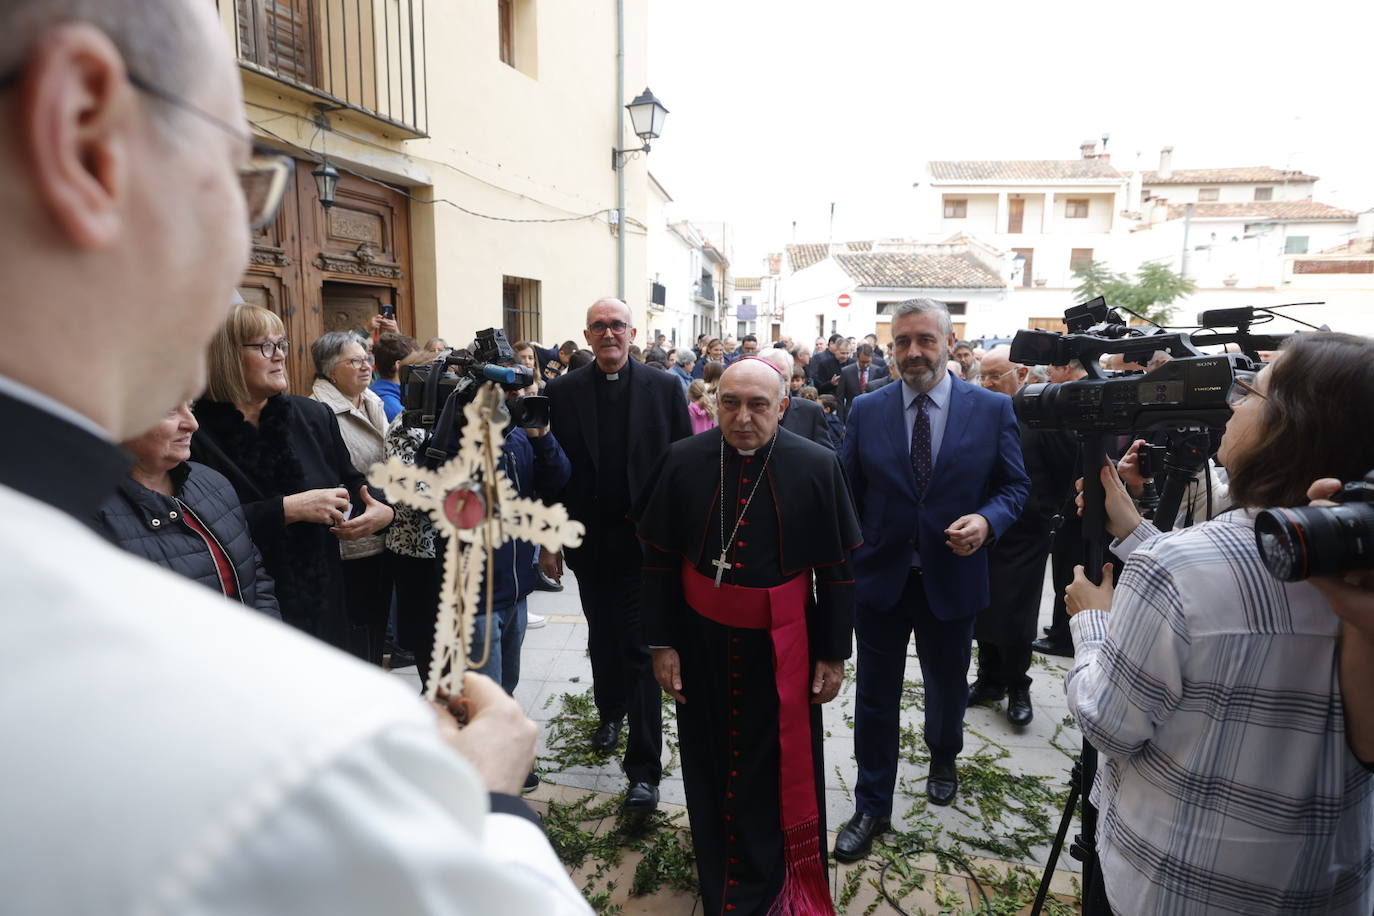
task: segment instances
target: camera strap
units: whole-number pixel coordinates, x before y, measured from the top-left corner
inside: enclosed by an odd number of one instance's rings
[[[424,383],[421,412],[421,425],[427,429],[431,429],[435,421],[439,386],[443,373],[443,361],[437,360],[430,364]]]

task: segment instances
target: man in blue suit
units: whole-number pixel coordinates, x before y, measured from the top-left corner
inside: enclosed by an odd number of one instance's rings
[[[957,791],[956,757],[963,747],[963,718],[968,696],[967,676],[975,617],[989,602],[988,555],[982,548],[1016,521],[1030,488],[1011,400],[955,378],[945,367],[956,339],[947,307],[934,299],[914,299],[898,304],[892,319],[894,355],[903,383],[885,386],[852,402],[841,456],[860,515],[864,542],[852,555],[856,584],[857,685],[855,748],[858,770],[856,812],[837,838],[834,857],[845,862],[861,859],[890,824],[898,754],[899,710],[908,643],[914,630],[925,690],[925,739],[931,758],[926,794],[933,804],[950,805]]]

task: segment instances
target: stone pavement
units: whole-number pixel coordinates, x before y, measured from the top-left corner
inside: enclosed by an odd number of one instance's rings
[[[1068,721],[1062,682],[1068,660],[1036,655],[1031,673],[1035,720],[1023,730],[1008,724],[1003,709],[975,708],[967,713],[965,757],[1000,747],[1011,753],[1001,764],[1015,773],[1052,777],[1054,789],[1067,784],[1072,754],[1079,747],[1079,734]],[[520,681],[515,695],[529,716],[541,725],[540,756],[548,754],[548,722],[557,714],[561,695],[586,693],[591,683],[590,664],[586,654],[587,629],[578,598],[576,580],[569,571],[562,593],[535,592],[529,599],[529,612],[545,615],[546,625],[526,632]],[[824,709],[827,818],[832,837],[854,812],[849,790],[857,776],[852,750],[853,668],[838,698]],[[588,793],[615,795],[626,787],[616,758],[597,766],[572,766],[549,775],[528,798],[543,814],[551,801],[564,804]],[[923,888],[901,900],[906,912],[950,912],[952,906],[969,913],[978,899],[973,882],[944,873],[931,854],[919,854],[909,861],[911,869],[927,873]],[[936,818],[947,830],[977,835],[982,826],[957,806],[946,808],[926,807],[923,797],[925,772],[904,760],[899,766],[899,792],[919,802],[904,809],[900,797],[893,817],[894,831],[917,827],[918,818]],[[631,852],[607,877],[619,885],[614,900],[624,913],[691,914],[700,911],[696,898],[666,891],[637,898],[625,895],[637,859]],[[880,899],[876,864],[866,871],[846,910],[860,914],[876,901],[876,913],[897,912]],[[1065,852],[1060,858],[1053,890],[1060,900],[1072,901],[1071,881],[1080,865]],[[676,771],[661,783],[662,809],[685,812],[682,779]],[[1029,859],[1020,863],[970,857],[972,866],[1005,870],[1009,865],[1022,864],[1034,870],[1037,879],[1049,851],[1038,845]],[[854,867],[831,864],[837,896]],[[1049,576],[1046,572],[1041,624],[1048,624],[1051,604]],[[920,674],[912,645],[906,678],[919,682]],[[919,708],[904,713],[904,723],[920,728]],[[393,672],[419,686],[414,667]],[[607,830],[609,824],[587,823],[583,830]],[[890,890],[901,879],[885,877]],[[1052,827],[1057,826],[1059,811],[1054,810]]]

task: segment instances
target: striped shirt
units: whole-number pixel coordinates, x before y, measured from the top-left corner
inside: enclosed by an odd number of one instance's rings
[[[1281,582],[1270,576],[1258,556],[1251,513],[1236,510],[1196,527],[1161,535],[1147,522],[1112,549],[1128,560],[1115,590],[1111,611],[1085,609],[1070,620],[1077,656],[1066,682],[1069,709],[1102,758],[1092,795],[1099,808],[1098,849],[1110,903],[1117,914],[1344,914],[1367,916],[1374,911],[1374,780],[1348,748],[1336,666],[1338,619],[1311,584]]]

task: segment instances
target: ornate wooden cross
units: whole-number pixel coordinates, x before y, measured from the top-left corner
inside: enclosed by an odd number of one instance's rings
[[[435,472],[409,465],[396,456],[371,468],[368,477],[392,502],[404,503],[428,514],[446,541],[443,583],[440,595],[433,654],[429,662],[427,695],[432,701],[441,690],[454,697],[460,694],[464,669],[483,666],[489,653],[491,621],[488,621],[486,647],[480,659],[472,660],[470,648],[480,604],[478,591],[494,550],[507,540],[524,539],[552,552],[580,545],[585,528],[569,518],[566,508],[520,497],[499,466],[506,415],[501,409],[502,393],[496,385],[488,382],[464,409],[465,423],[458,453]],[[487,596],[489,608],[492,586],[488,577]]]

